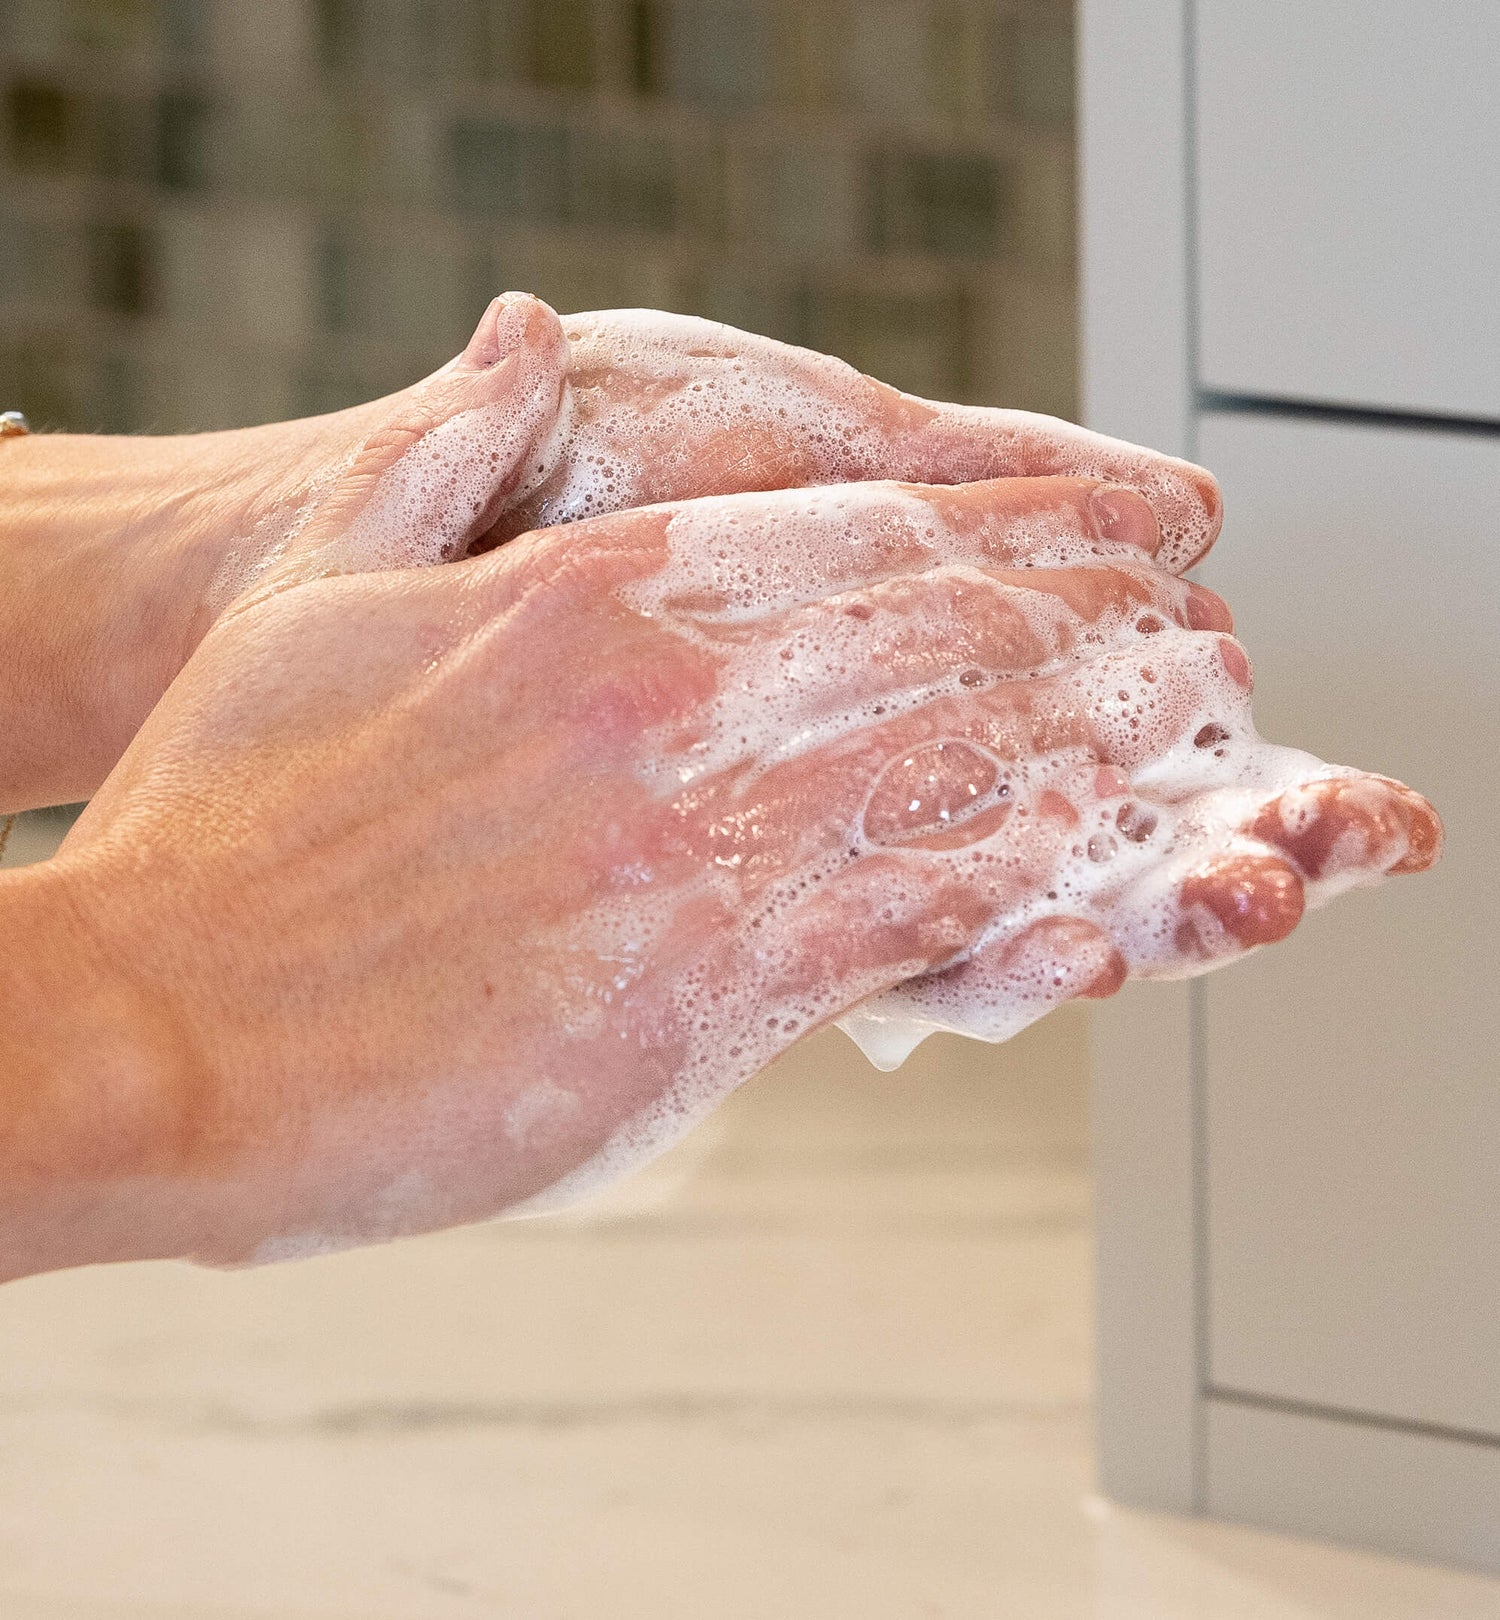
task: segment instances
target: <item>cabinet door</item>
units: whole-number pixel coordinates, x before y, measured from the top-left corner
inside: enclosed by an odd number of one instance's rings
[[[1229,523],[1204,575],[1230,598],[1257,669],[1257,717],[1267,735],[1411,781],[1434,799],[1447,821],[1447,855],[1435,872],[1356,895],[1307,920],[1293,940],[1207,983],[1206,1182],[1210,1385],[1220,1389],[1500,1437],[1500,638],[1500,438],[1212,413],[1203,422],[1199,456],[1223,478]]]
[[[1500,63],[1500,5],[1491,0],[1197,0],[1196,90],[1201,378],[1210,389],[1422,412],[1500,418],[1500,101],[1494,86]]]

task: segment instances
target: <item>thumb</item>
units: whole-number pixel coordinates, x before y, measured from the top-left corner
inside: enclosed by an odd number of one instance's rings
[[[550,446],[562,413],[570,349],[555,311],[529,294],[509,292],[491,303],[462,354],[402,397],[390,417],[366,438],[272,558],[248,594],[256,599],[305,580],[335,574],[434,566],[463,556],[471,542],[489,530],[503,509],[546,475]]]

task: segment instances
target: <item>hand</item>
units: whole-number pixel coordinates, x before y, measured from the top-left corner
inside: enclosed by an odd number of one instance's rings
[[[279,587],[327,568],[401,566],[459,554],[537,470],[532,458],[555,428],[566,368],[566,343],[551,310],[519,294],[493,303],[464,353],[421,384],[388,400],[331,416],[246,430],[175,438],[109,438],[43,434],[4,445],[0,522],[0,704],[0,813],[92,795],[217,616],[247,592]],[[385,550],[398,509],[424,503],[425,526],[407,525],[400,555]],[[306,543],[315,515],[330,516],[319,528],[323,557],[313,557]]]
[[[441,569],[325,578],[230,613],[210,633],[53,862],[0,880],[0,974],[27,975],[0,1002],[46,1012],[4,1030],[0,1268],[11,1274],[101,1259],[185,1254],[224,1263],[368,1241],[572,1195],[651,1155],[808,1029],[910,980],[1040,948],[1074,994],[1111,991],[1127,969],[1194,971],[1289,927],[1304,878],[1349,882],[1433,858],[1437,821],[1407,790],[1266,748],[1243,729],[1246,668],[1218,598],[1159,569],[1143,502],[1144,549],[1103,538],[1120,511],[1089,480],[1040,478],[938,490],[885,485],[711,499],[529,534],[489,556]],[[1006,992],[1023,1011],[1049,1001],[1025,973]],[[1109,862],[1082,855],[1096,826],[1121,844]],[[1246,767],[1227,786],[1220,748]],[[314,522],[310,551],[340,543]]]
[[[1207,552],[1219,532],[1222,504],[1215,479],[1201,468],[1100,435],[1061,420],[1024,412],[938,403],[915,398],[858,373],[840,360],[696,318],[644,309],[571,315],[563,323],[572,352],[564,431],[551,474],[509,506],[490,540],[634,506],[705,496],[882,479],[945,485],[1016,476],[1080,475],[1125,486],[1144,495],[1155,513],[1161,566],[1182,573]]]
[[[0,527],[0,641],[14,654],[0,674],[6,746],[0,757],[0,812],[87,797],[95,790],[218,614],[243,594],[316,576],[318,569],[423,565],[539,527],[667,499],[886,477],[947,484],[1017,474],[1087,474],[1143,491],[1155,510],[1165,563],[1179,572],[1209,548],[1220,524],[1217,487],[1203,471],[1038,415],[925,403],[861,376],[841,362],[702,320],[635,310],[570,317],[565,337],[547,306],[519,293],[491,305],[464,354],[423,383],[390,398],[330,416],[227,433],[156,439],[41,436],[4,447],[6,520]],[[428,528],[392,547],[393,507],[427,498]],[[329,554],[314,559],[304,545],[312,516],[333,511],[345,522],[322,524]],[[427,435],[424,459],[404,454]]]

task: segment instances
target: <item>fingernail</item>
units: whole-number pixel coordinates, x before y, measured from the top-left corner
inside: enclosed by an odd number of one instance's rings
[[[504,320],[517,295],[508,293],[493,300],[487,308],[463,354],[463,360],[476,369],[489,369],[516,351],[524,334],[525,324]]]
[[[1133,545],[1154,556],[1161,545],[1161,536],[1154,512],[1147,501],[1137,492],[1125,487],[1109,487],[1094,492],[1091,501],[1099,537],[1105,541]]]
[[[1233,631],[1234,621],[1232,612],[1226,601],[1213,590],[1193,582],[1189,587],[1186,609],[1188,624],[1191,629],[1229,633]]]

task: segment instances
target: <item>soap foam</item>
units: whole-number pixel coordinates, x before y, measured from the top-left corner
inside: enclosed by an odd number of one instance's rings
[[[1228,636],[1190,627],[1189,589],[1132,548],[1089,539],[1053,518],[1017,535],[1011,566],[998,572],[919,490],[870,484],[705,502],[669,509],[667,561],[651,576],[620,588],[621,604],[713,654],[718,694],[691,727],[665,727],[651,739],[640,775],[657,802],[675,806],[728,774],[751,804],[756,783],[803,756],[871,755],[864,802],[797,846],[799,865],[760,891],[743,887],[734,839],[684,892],[624,895],[585,920],[573,945],[596,959],[639,965],[684,905],[712,903],[734,936],[722,953],[679,975],[671,1013],[683,1047],[675,1084],[525,1212],[569,1202],[658,1153],[802,1033],[834,1017],[880,1067],[893,1067],[936,1029],[1003,1041],[1068,998],[1133,976],[1172,978],[1205,972],[1247,949],[1206,905],[1184,904],[1183,884],[1217,861],[1281,856],[1247,830],[1273,803],[1290,828],[1314,814],[1310,785],[1338,779],[1384,803],[1385,785],[1261,739],[1251,722],[1248,662]],[[856,974],[798,975],[799,951],[815,928],[820,897],[864,881],[863,925],[916,919],[943,885],[981,897],[991,915],[976,939],[959,927],[943,972],[889,970],[863,985]],[[1033,644],[1033,661],[1011,669],[956,653],[953,602],[980,600],[992,618],[1011,614]],[[1348,886],[1376,881],[1405,854],[1404,831],[1388,826],[1378,846],[1354,839],[1304,880],[1308,905],[1320,905]],[[1080,614],[1045,586],[1060,568],[1110,579],[1099,616]],[[870,752],[885,735],[900,736],[883,759]],[[630,995],[629,965],[617,988]]]
[[[646,310],[620,310],[569,317],[565,324],[573,355],[569,390],[575,408],[555,469],[532,498],[515,501],[499,537],[661,501],[703,495],[896,478],[918,483],[954,485],[1010,476],[1065,475],[1091,477],[1136,488],[1153,504],[1162,536],[1160,565],[1178,573],[1206,552],[1218,529],[1219,503],[1210,478],[1188,464],[1038,413],[922,401],[864,376],[842,361],[699,318]]]

